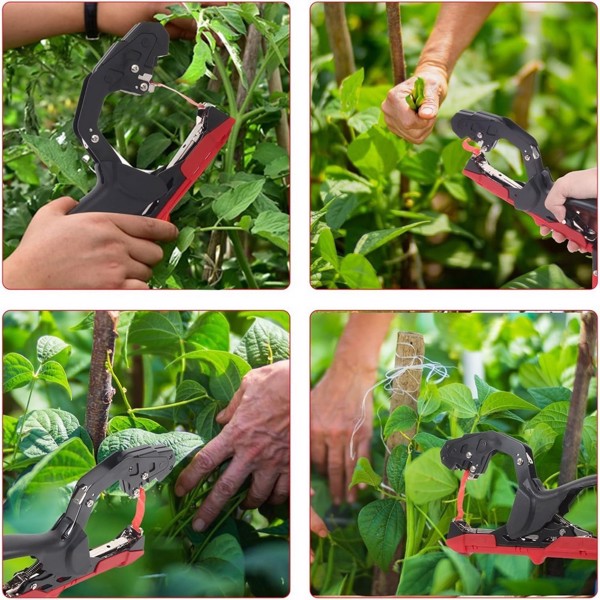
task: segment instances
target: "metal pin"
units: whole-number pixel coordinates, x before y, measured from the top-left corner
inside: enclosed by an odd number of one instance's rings
[[[466,458],[469,459],[472,457],[472,453],[471,452],[467,452],[466,454]]]
[[[94,502],[94,501],[90,499],[90,500],[87,501],[86,504],[87,507],[90,508],[93,506]]]
[[[475,473],[476,471],[476,466],[474,465],[472,466],[471,466],[469,470],[470,470],[471,473]]]
[[[133,64],[131,67],[131,71],[134,73],[138,73],[139,71],[139,66],[137,64]]]
[[[523,463],[524,462],[522,458],[519,457],[516,462],[517,462],[517,465],[521,466]]]
[[[147,91],[148,89],[148,84],[144,82],[145,83],[141,83],[140,86],[141,91]]]
[[[484,138],[483,137],[483,136],[482,132],[478,132],[477,134],[477,138],[480,139]]]
[[[95,134],[91,136],[91,142],[93,143],[97,143],[99,140],[99,136],[96,134]]]
[[[142,480],[144,480],[144,481],[148,479],[149,478],[149,474],[146,472],[145,471],[142,475]]]

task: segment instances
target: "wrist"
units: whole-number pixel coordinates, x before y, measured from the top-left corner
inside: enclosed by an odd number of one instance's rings
[[[447,85],[451,72],[451,70],[447,64],[442,60],[437,60],[434,58],[426,58],[421,59],[417,65],[414,75],[417,76],[424,74],[434,74],[442,78]]]
[[[3,261],[3,284],[5,288],[13,290],[26,289],[33,287],[27,284],[27,278],[22,276],[24,272],[22,265],[21,265],[18,257],[17,250]]]

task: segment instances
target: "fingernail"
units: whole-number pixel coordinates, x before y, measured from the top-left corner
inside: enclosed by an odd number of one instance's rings
[[[192,526],[195,531],[200,532],[204,530],[206,525],[204,521],[201,519],[197,519],[194,521]]]
[[[175,494],[180,497],[184,495],[185,494],[185,490],[183,486],[179,485],[176,485],[175,488]]]
[[[432,116],[434,113],[433,109],[429,107],[423,107],[419,112],[420,115],[425,116]]]

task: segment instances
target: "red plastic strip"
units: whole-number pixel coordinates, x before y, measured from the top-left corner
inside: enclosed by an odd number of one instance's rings
[[[204,108],[206,104],[197,102],[181,92],[164,84],[155,82],[151,82],[151,85],[154,85],[156,87],[160,87],[168,90],[175,93],[192,105],[198,108]]]
[[[481,153],[481,148],[478,146],[476,146],[474,141],[469,138],[465,138],[462,142],[462,146],[464,150],[471,153],[475,156],[479,156]]]
[[[531,548],[520,546],[497,546],[495,535],[478,533],[480,534],[464,534],[447,539],[447,545],[458,553],[468,555],[480,553],[490,554],[524,555],[529,557],[534,564],[542,564],[546,558],[558,558],[592,560],[597,560],[598,554],[598,539],[591,537],[561,537],[544,548]]]
[[[457,514],[454,520],[463,520],[464,516],[463,504],[466,488],[466,484],[470,473],[466,469],[462,476],[457,499]]]
[[[139,495],[137,503],[136,510],[134,517],[132,521],[131,526],[137,532],[141,533],[141,524],[144,516],[145,510],[145,506],[146,494],[144,489],[141,486],[139,489]]]

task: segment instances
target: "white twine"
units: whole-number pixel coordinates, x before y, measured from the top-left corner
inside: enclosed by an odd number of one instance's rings
[[[384,378],[376,383],[365,392],[361,405],[361,413],[355,424],[350,441],[350,455],[353,461],[357,458],[354,442],[355,436],[366,421],[366,404],[369,399],[369,395],[381,384],[390,395],[394,392],[394,380],[410,372],[414,383],[414,389],[402,389],[402,393],[409,396],[415,404],[417,403],[421,377],[411,372],[427,373],[425,379],[427,383],[439,384],[449,376],[447,367],[438,362],[432,361],[421,355],[415,353],[412,357],[402,356],[403,360],[410,360],[410,363],[386,371]],[[384,439],[378,408],[377,415],[380,425],[380,437],[389,455],[390,451]],[[414,350],[413,346],[407,342],[400,345],[408,346]],[[400,358],[397,352],[395,358]]]

